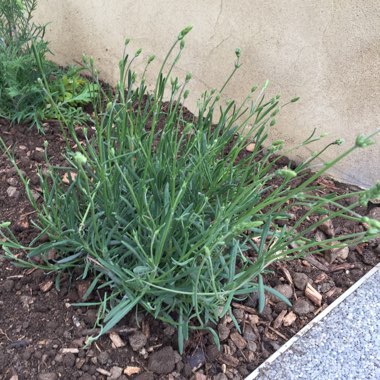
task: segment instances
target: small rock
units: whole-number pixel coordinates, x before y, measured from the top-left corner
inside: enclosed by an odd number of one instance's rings
[[[20,193],[17,189],[17,188],[13,186],[9,186],[6,191],[8,196],[11,198],[18,198],[20,194]]]
[[[89,374],[85,374],[81,376],[78,380],[93,380],[92,376]]]
[[[191,367],[193,369],[197,369],[199,368],[205,363],[206,359],[203,349],[196,349],[187,359],[188,363]]]
[[[148,363],[148,368],[149,370],[158,374],[167,374],[173,371],[175,367],[174,354],[172,347],[168,346],[150,355]]]
[[[257,344],[253,341],[249,341],[247,345],[248,350],[252,352],[256,352],[257,350]]]
[[[2,287],[2,289],[7,292],[13,291],[12,290],[14,286],[14,281],[11,279],[6,280],[3,284]]]
[[[123,369],[119,367],[115,366],[110,369],[111,376],[107,379],[110,380],[116,380],[122,375],[123,371]]]
[[[42,373],[38,374],[37,380],[57,380],[58,378],[57,374],[55,373],[49,372],[51,373]]]
[[[348,256],[349,252],[349,248],[347,247],[343,247],[345,248],[341,248],[333,249],[329,250],[326,254],[327,260],[328,260],[330,264],[337,260],[337,259],[346,260]]]
[[[7,179],[7,182],[10,186],[15,187],[18,185],[18,182],[16,178],[12,177],[11,177]]]
[[[81,300],[85,300],[84,297],[90,285],[90,281],[84,280],[82,281],[78,281],[76,284],[77,291],[78,295],[79,296]]]
[[[170,336],[174,335],[176,330],[175,329],[173,326],[167,326],[163,331],[164,334],[168,336]]]
[[[245,315],[243,310],[236,308],[233,309],[233,314],[238,322],[240,322],[244,319]]]
[[[230,329],[225,325],[224,324],[220,324],[218,325],[218,329],[219,337],[220,341],[224,341],[228,338],[230,333]]]
[[[97,320],[98,316],[97,310],[95,309],[88,309],[86,313],[83,316],[84,321],[90,325],[90,326],[94,326]]]
[[[142,348],[146,345],[147,341],[147,339],[145,335],[141,332],[140,331],[136,331],[136,332],[129,336],[129,343],[133,350],[136,351],[140,350]]]
[[[293,308],[294,312],[298,315],[305,315],[313,311],[314,309],[314,308],[310,303],[303,299],[299,299],[294,303]]]
[[[371,209],[368,213],[368,217],[372,219],[374,219],[380,221],[380,207],[378,206],[372,208]]]
[[[244,328],[244,332],[243,335],[245,339],[249,342],[249,341],[253,341],[257,339],[256,335],[253,330],[253,329],[250,325],[246,324]]]
[[[154,380],[154,376],[153,373],[145,372],[141,374],[134,378],[134,380]]]
[[[98,361],[101,365],[105,365],[108,362],[109,358],[109,354],[105,351],[101,352],[97,357]]]
[[[286,310],[288,309],[288,305],[281,301],[282,302],[277,302],[274,306],[274,311],[279,314],[281,311]]]
[[[255,148],[255,144],[253,143],[251,143],[246,146],[246,151],[251,152],[253,152]]]
[[[214,344],[207,346],[206,351],[206,356],[209,362],[213,362],[214,361],[218,358],[221,353],[217,346]]]
[[[329,218],[322,223],[322,224],[318,226],[318,230],[319,229],[327,235],[327,236],[332,237],[335,235],[335,230],[332,222]],[[322,219],[326,218],[326,216],[323,216]]]
[[[270,322],[273,321],[272,309],[269,305],[265,305],[265,306],[261,314],[262,317],[266,320]]]
[[[283,284],[276,286],[274,289],[278,291],[281,294],[288,299],[290,299],[293,295],[293,290],[291,286],[287,284]],[[281,300],[276,297],[272,297],[274,298],[273,301],[277,302],[281,302],[279,301]]]
[[[370,265],[375,265],[377,264],[377,260],[376,256],[373,251],[369,250],[364,250],[363,254],[362,255],[362,260],[365,264]]]
[[[38,191],[31,189],[30,192],[32,196],[35,201],[39,199],[41,195],[40,194]]]
[[[33,151],[32,155],[32,159],[38,162],[42,162],[43,161],[45,157],[44,154],[44,150],[41,148],[37,148],[37,149]]]
[[[70,353],[63,355],[63,363],[66,368],[69,368],[74,367],[76,360],[76,358],[74,354]]]
[[[312,281],[307,275],[303,273],[295,272],[293,275],[293,281],[296,288],[303,291],[308,283],[312,283]]]
[[[214,380],[228,380],[228,377],[223,373],[219,373],[219,374],[214,376],[213,379]]]

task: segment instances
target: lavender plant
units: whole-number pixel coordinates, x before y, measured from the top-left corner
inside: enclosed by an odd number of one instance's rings
[[[223,102],[223,91],[240,65],[240,50],[236,50],[236,60],[232,73],[220,90],[205,91],[200,97],[196,115],[190,118],[183,107],[189,94],[187,86],[192,77],[189,73],[183,80],[173,75],[173,68],[183,52],[185,35],[192,29],[188,27],[179,34],[161,65],[154,90],[149,93],[145,81],[145,72],[154,57],[149,57],[140,80],[131,67],[141,54],[139,49],[131,58],[126,52],[119,64],[120,76],[115,94],[105,102],[100,99],[94,102],[95,116],[95,135],[90,139],[85,129],[86,144],[81,144],[72,124],[65,117],[51,95],[47,78],[43,74],[41,82],[62,125],[62,132],[67,140],[66,167],[56,167],[47,162],[48,170],[40,175],[43,203],[37,203],[31,194],[28,181],[19,170],[36,213],[35,225],[41,234],[27,247],[18,243],[7,222],[1,225],[2,246],[7,256],[22,265],[38,267],[58,273],[80,268],[82,278],[91,278],[86,297],[98,289],[103,289],[104,298],[97,302],[102,335],[107,332],[135,307],[141,308],[158,319],[176,327],[180,352],[191,330],[205,329],[211,332],[218,343],[218,337],[213,327],[223,315],[229,314],[240,329],[231,312],[231,303],[258,291],[260,311],[264,308],[266,291],[289,303],[287,299],[270,287],[264,285],[263,276],[270,264],[365,241],[379,235],[380,223],[357,214],[354,210],[358,203],[343,206],[342,200],[353,195],[362,203],[380,193],[380,183],[370,190],[341,195],[318,196],[315,180],[353,151],[372,143],[372,136],[359,136],[355,145],[325,165],[317,173],[309,175],[307,167],[319,154],[294,167],[278,167],[281,158],[288,153],[282,141],[268,142],[268,130],[273,126],[282,107],[280,95],[267,99],[265,95],[267,84],[261,89],[254,87],[240,105],[233,101]],[[316,241],[312,232],[325,221],[336,217],[365,223],[370,227],[365,231],[332,237],[322,242]],[[291,208],[300,205],[305,211],[295,222],[291,222]],[[97,75],[91,58],[83,61],[97,82]],[[310,144],[320,138],[313,133],[299,145]],[[52,261],[47,253],[53,248],[58,256]],[[28,252],[25,258],[14,255],[19,249]],[[250,154],[245,153],[248,144],[255,144]],[[49,237],[48,242],[38,243],[43,234]],[[70,181],[67,186],[62,179],[66,172]],[[68,144],[72,139],[76,144],[75,150]]]

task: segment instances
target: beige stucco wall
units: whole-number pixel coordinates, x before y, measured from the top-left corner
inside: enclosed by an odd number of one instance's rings
[[[179,65],[178,73],[193,72],[191,107],[196,97],[206,88],[219,87],[233,67],[235,46],[242,49],[242,67],[227,91],[228,96],[241,101],[253,84],[263,84],[267,78],[271,83],[269,90],[270,95],[280,94],[285,98],[300,96],[302,101],[284,109],[276,127],[275,135],[286,139],[290,144],[299,142],[315,128],[320,132],[330,132],[327,142],[343,136],[350,145],[358,133],[369,133],[380,127],[380,8],[378,0],[279,0],[275,1],[261,0],[193,0],[40,0],[37,20],[50,23],[47,36],[56,61],[66,64],[80,59],[83,53],[93,55],[104,78],[110,82],[117,80],[117,63],[121,55],[125,36],[133,38],[132,51],[141,46],[146,55],[153,53],[158,57],[157,65],[180,30],[189,23],[195,27],[186,40],[187,48]],[[380,179],[380,137],[377,145],[353,155],[338,166],[333,174],[340,179],[363,186],[368,186]],[[324,156],[329,160],[339,152],[339,148],[331,148]]]

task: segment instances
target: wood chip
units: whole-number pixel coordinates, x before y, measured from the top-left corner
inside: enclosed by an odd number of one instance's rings
[[[71,172],[69,173],[65,173],[62,178],[63,183],[67,184],[68,185],[76,179],[77,175],[77,173],[75,172]],[[70,174],[70,178],[69,176]]]
[[[230,338],[235,345],[241,350],[243,350],[247,345],[247,341],[237,332],[233,332],[235,333],[230,334]]]
[[[347,270],[352,269],[356,267],[356,265],[352,263],[341,263],[343,264],[332,265],[330,268],[330,272],[335,272],[343,270]]]
[[[323,264],[314,257],[312,256],[308,256],[304,259],[308,262],[317,268],[325,272],[329,272],[330,270],[331,269],[327,266]]]
[[[61,353],[64,354],[70,353],[74,354],[78,354],[79,353],[79,349],[77,348],[62,348]]]
[[[126,345],[119,335],[115,332],[111,332],[110,334],[109,332],[109,336],[112,342],[113,347],[116,348],[124,347]]]
[[[223,363],[227,365],[227,366],[236,367],[240,365],[240,363],[239,359],[236,358],[231,355],[225,354],[226,353],[219,355],[219,360]]]
[[[257,314],[257,310],[253,308],[237,303],[233,302],[232,305],[235,308],[243,310],[250,314]]]
[[[267,327],[273,332],[280,337],[285,340],[287,340],[290,338],[286,337],[286,336],[275,329],[269,326]]]
[[[39,285],[40,290],[44,293],[48,292],[53,286],[54,283],[53,280],[48,280],[40,284]]]
[[[293,280],[291,275],[289,271],[286,267],[281,267],[282,272],[283,272],[286,279],[292,286],[293,284]]]
[[[96,371],[101,374],[108,377],[112,376],[112,374],[108,371],[104,369],[100,368],[97,368]]]
[[[290,311],[283,319],[282,324],[286,327],[290,326],[295,322],[297,318],[296,314],[292,311]]]
[[[322,295],[311,285],[309,283],[306,285],[305,292],[305,296],[315,304],[315,305],[320,306],[321,306],[322,299]]]
[[[283,322],[285,315],[286,317],[287,312],[286,310],[282,310],[278,316],[273,323],[273,328],[276,329],[280,328]]]
[[[124,369],[123,373],[128,376],[132,376],[141,372],[141,369],[142,368],[133,366],[129,366]]]
[[[328,277],[325,272],[324,274],[323,272],[318,275],[317,276],[314,280],[314,283],[318,284],[327,280]]]
[[[142,331],[144,335],[148,338],[150,337],[150,326],[148,322],[144,319],[142,322]]]

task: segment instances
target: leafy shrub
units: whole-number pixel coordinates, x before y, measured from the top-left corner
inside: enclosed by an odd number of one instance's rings
[[[19,244],[6,223],[2,225],[3,247],[8,257],[15,259],[21,264],[35,266],[57,272],[79,268],[85,278],[92,274],[87,296],[96,289],[102,289],[105,298],[98,302],[99,320],[103,320],[102,334],[110,329],[137,305],[155,317],[177,328],[180,351],[191,329],[208,329],[219,340],[212,327],[227,312],[234,321],[230,304],[255,292],[259,293],[259,309],[264,309],[265,290],[289,303],[281,294],[263,284],[263,276],[271,263],[360,242],[376,235],[380,229],[379,222],[363,218],[353,210],[359,203],[343,206],[341,201],[354,194],[318,196],[314,182],[327,170],[355,149],[372,143],[371,137],[359,136],[356,145],[326,165],[317,173],[310,175],[306,166],[319,155],[313,156],[294,168],[277,166],[286,151],[282,141],[267,142],[268,129],[274,125],[278,113],[282,107],[279,96],[265,100],[265,87],[256,95],[255,87],[240,106],[231,100],[225,104],[220,98],[223,90],[240,65],[240,50],[236,51],[235,69],[220,91],[205,91],[199,101],[196,117],[189,118],[183,105],[189,93],[186,87],[191,78],[190,74],[182,81],[171,73],[183,50],[185,36],[190,28],[186,28],[179,35],[162,64],[153,93],[148,93],[143,75],[138,84],[130,65],[142,52],[137,51],[131,60],[126,53],[120,63],[120,77],[115,94],[103,108],[96,103],[95,135],[90,140],[85,129],[86,144],[80,144],[71,123],[66,122],[58,106],[54,107],[62,123],[62,132],[77,143],[75,152],[67,144],[67,166],[56,168],[48,163],[48,172],[40,173],[43,202],[38,205],[31,194],[27,180],[23,178],[30,200],[37,212],[36,226],[41,234],[26,248]],[[335,217],[367,223],[370,228],[365,232],[339,235],[321,242],[316,241],[312,232],[325,221]],[[354,193],[362,203],[380,192],[380,183],[372,189]],[[300,205],[305,211],[295,222],[288,224],[291,208]],[[13,254],[13,249],[22,249],[28,252],[29,261]],[[300,145],[307,145],[318,139],[313,134]],[[57,253],[56,259],[50,261],[48,253],[53,248]],[[50,240],[41,244],[38,239],[47,234]],[[254,144],[252,153],[246,154],[247,144]],[[94,72],[92,60],[87,62],[89,71]],[[47,91],[49,81],[43,78]],[[147,66],[155,58],[149,56]]]
[[[60,105],[61,111],[73,119],[72,122],[82,122],[90,118],[78,107],[92,102],[92,98],[97,89],[84,78],[79,76],[80,68],[71,68],[67,72],[45,58],[48,51],[48,44],[44,40],[45,26],[37,25],[31,20],[37,5],[37,0],[0,0],[0,116],[16,122],[31,122],[40,128],[40,121],[54,118],[56,113],[51,110],[46,93],[37,80],[41,76],[40,69],[44,72],[45,77],[50,78],[52,95],[55,101]],[[40,68],[37,64],[36,55],[40,61]]]

